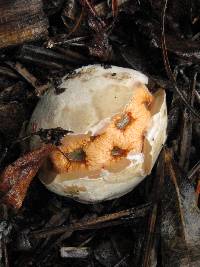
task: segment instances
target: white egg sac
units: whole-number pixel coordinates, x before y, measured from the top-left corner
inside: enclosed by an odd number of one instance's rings
[[[150,93],[147,87],[148,78],[140,72],[131,69],[113,66],[108,68],[98,65],[90,65],[76,70],[73,74],[63,77],[61,87],[63,92],[57,95],[52,87],[40,100],[33,113],[28,130],[30,134],[34,126],[35,130],[59,127],[73,131],[73,134],[63,137],[61,146],[53,151],[40,170],[39,177],[48,189],[60,195],[73,198],[81,202],[92,203],[120,197],[130,191],[137,185],[150,173],[164,143],[166,139],[167,113],[165,91],[161,89],[154,94]],[[31,151],[42,145],[39,137],[32,137],[30,144]]]

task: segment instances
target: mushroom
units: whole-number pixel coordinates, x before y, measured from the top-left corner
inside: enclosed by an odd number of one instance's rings
[[[60,94],[56,94],[53,87],[41,98],[34,111],[28,129],[30,133],[34,126],[35,130],[61,127],[74,132],[62,138],[60,147],[51,153],[39,172],[39,178],[48,189],[60,195],[72,198],[84,203],[93,203],[120,197],[133,189],[150,173],[164,143],[166,139],[167,117],[166,98],[164,89],[159,89],[155,94],[151,94],[147,87],[148,79],[144,74],[131,69],[114,66],[107,68],[100,65],[91,65],[80,68],[62,78]],[[35,135],[31,140],[30,147],[32,151],[41,146],[41,141]]]

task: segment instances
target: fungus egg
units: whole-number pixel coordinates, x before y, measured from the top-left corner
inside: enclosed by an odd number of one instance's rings
[[[130,191],[136,186],[150,173],[166,139],[167,117],[166,98],[164,89],[160,89],[153,95],[148,89],[148,78],[143,74],[132,69],[113,66],[106,68],[100,65],[90,65],[78,69],[62,78],[60,94],[56,94],[54,88],[50,88],[37,104],[29,124],[28,131],[31,132],[34,126],[36,130],[60,127],[74,132],[62,138],[60,146],[50,154],[40,170],[39,177],[43,184],[50,190],[60,195],[72,198],[84,203],[93,203],[120,197]],[[30,142],[30,149],[34,150],[42,145],[39,137],[33,136]]]

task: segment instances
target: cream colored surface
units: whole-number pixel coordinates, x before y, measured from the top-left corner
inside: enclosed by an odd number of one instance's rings
[[[66,88],[62,94],[57,95],[54,93],[54,89],[50,89],[40,100],[32,116],[30,124],[29,131],[33,128],[33,124],[37,126],[36,130],[40,128],[48,128],[61,127],[65,129],[71,130],[76,134],[84,134],[90,131],[94,132],[99,129],[102,120],[109,121],[109,118],[120,111],[132,96],[133,92],[133,86],[138,82],[147,84],[148,80],[146,76],[136,71],[114,66],[111,68],[106,69],[99,65],[90,65],[76,70],[76,73],[72,75],[72,79],[65,76],[62,80],[61,88]]]
[[[134,70],[112,66],[112,68],[106,69],[98,65],[93,65],[78,69],[72,77],[64,77],[61,86],[67,89],[61,94],[57,96],[51,88],[43,98],[39,102],[34,112],[29,125],[29,133],[33,127],[37,130],[40,128],[49,128],[60,127],[74,131],[74,134],[85,134],[90,133],[93,135],[101,132],[104,127],[109,123],[111,117],[116,114],[121,112],[134,93],[134,88],[138,82],[147,84],[148,80],[146,76]],[[126,168],[119,172],[112,173],[102,169],[99,178],[92,179],[87,177],[83,177],[78,179],[65,180],[62,174],[53,173],[45,167],[40,173],[40,177],[43,182],[48,180],[47,188],[56,193],[65,196],[71,197],[82,202],[96,202],[119,197],[132,190],[137,184],[141,182],[144,178],[151,170],[164,143],[166,138],[167,117],[165,93],[162,89],[156,95],[156,100],[152,107],[152,120],[146,135],[144,143],[144,153],[128,155],[130,163]],[[31,142],[31,150],[37,147],[41,144],[37,138],[33,138]]]

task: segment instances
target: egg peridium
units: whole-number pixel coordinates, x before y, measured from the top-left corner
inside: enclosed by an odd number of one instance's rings
[[[165,93],[162,89],[153,96],[145,85],[148,81],[147,77],[141,73],[130,69],[113,66],[107,69],[99,65],[90,65],[77,70],[72,76],[63,76],[61,87],[66,90],[57,96],[52,88],[39,102],[32,116],[29,128],[29,132],[34,124],[38,128],[48,128],[61,127],[73,131],[73,134],[66,136],[62,139],[62,145],[50,155],[40,172],[40,179],[50,190],[62,195],[74,198],[83,202],[95,202],[118,197],[130,191],[150,172],[166,138],[167,116],[165,98]],[[34,137],[31,142],[31,148],[33,149],[41,145],[40,141]]]

